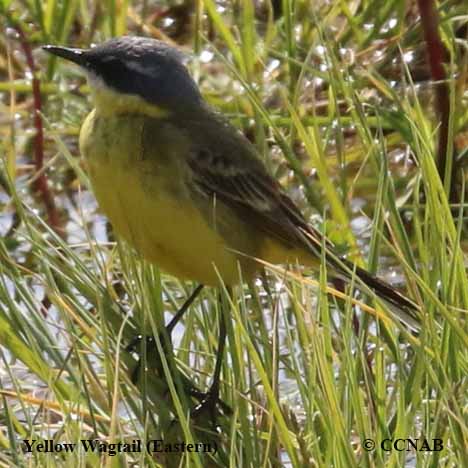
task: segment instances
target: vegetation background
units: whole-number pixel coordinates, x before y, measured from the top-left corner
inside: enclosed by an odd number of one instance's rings
[[[465,466],[468,441],[468,310],[466,193],[468,30],[466,1],[359,0],[345,1],[244,0],[156,1],[0,0],[0,134],[0,466],[236,466],[450,466]],[[219,304],[217,292],[206,290],[174,334],[174,352],[151,357],[143,351],[143,373],[135,386],[130,378],[137,356],[125,350],[134,335],[156,333],[194,288],[143,262],[128,246],[117,240],[96,206],[77,147],[80,124],[91,106],[86,82],[75,66],[46,57],[39,47],[49,43],[82,47],[124,34],[152,36],[178,45],[187,52],[190,68],[207,100],[226,114],[255,143],[268,166],[313,224],[335,241],[341,252],[406,292],[422,309],[422,329],[416,336],[388,318],[387,312],[373,307],[372,300],[327,284],[325,266],[316,277],[268,266],[265,277],[238,290],[230,306],[229,342],[223,370],[222,399],[232,410],[230,417],[219,415],[220,431],[215,433],[204,421],[192,421],[191,381],[205,391],[214,367],[217,333],[215,317]],[[107,453],[23,453],[23,438],[71,443],[93,438],[110,442],[153,439],[217,442],[217,455],[125,453],[112,457]],[[381,449],[384,439],[420,439],[409,450]],[[434,439],[442,439],[443,451],[433,451]],[[370,305],[353,306],[356,297]]]

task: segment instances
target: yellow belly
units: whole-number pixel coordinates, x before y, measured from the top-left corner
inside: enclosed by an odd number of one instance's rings
[[[239,282],[238,260],[249,275],[253,273],[252,262],[248,262],[231,251],[220,234],[210,226],[184,190],[182,179],[175,164],[172,168],[166,160],[161,167],[161,174],[154,173],[155,164],[152,160],[151,175],[147,175],[147,168],[141,160],[141,137],[145,116],[101,118],[93,111],[84,122],[80,135],[80,151],[87,161],[93,190],[100,207],[111,222],[116,232],[124,238],[149,261],[154,263],[170,274],[210,285],[219,285],[217,270],[226,284],[235,284]]]

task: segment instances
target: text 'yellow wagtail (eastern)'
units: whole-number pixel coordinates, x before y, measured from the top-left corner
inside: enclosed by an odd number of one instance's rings
[[[120,37],[87,50],[50,46],[44,47],[47,51],[78,64],[86,73],[92,90],[95,107],[85,120],[80,133],[80,149],[88,164],[90,178],[98,203],[117,231],[147,259],[173,275],[208,285],[219,285],[219,275],[228,286],[239,284],[239,265],[245,279],[252,278],[262,267],[257,258],[270,263],[297,263],[316,268],[322,257],[322,247],[326,248],[327,268],[331,275],[350,281],[355,271],[357,286],[368,288],[387,303],[399,318],[414,328],[417,324],[417,307],[391,286],[333,254],[331,242],[322,240],[322,235],[308,224],[298,209],[264,167],[254,146],[221,115],[208,106],[182,62],[178,51],[165,43],[153,39],[136,37]]]

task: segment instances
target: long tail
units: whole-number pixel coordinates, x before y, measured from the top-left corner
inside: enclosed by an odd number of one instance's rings
[[[420,308],[414,303],[389,284],[350,262],[351,261],[338,257],[333,251],[333,244],[326,239],[323,238],[322,234],[304,222],[300,229],[302,235],[301,239],[306,246],[306,248],[312,259],[321,258],[322,248],[325,248],[326,260],[333,270],[332,275],[347,282],[351,281],[355,275],[359,281],[356,281],[356,287],[366,292],[363,284],[373,292],[388,305],[392,313],[402,322],[414,331],[420,331],[421,325]]]
[[[338,262],[334,261],[336,270],[340,273],[337,276],[349,282],[352,276],[352,272],[355,271],[355,275],[382,300],[387,304],[394,315],[406,325],[415,331],[419,331],[421,327],[420,318],[420,311],[419,307],[389,284],[382,280],[374,276],[362,268],[355,266],[347,260],[342,259]],[[359,281],[356,281],[356,287],[359,288]],[[345,270],[339,263],[346,265]]]

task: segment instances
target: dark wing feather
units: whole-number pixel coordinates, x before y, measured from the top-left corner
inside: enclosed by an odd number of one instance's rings
[[[306,239],[305,232],[316,239],[316,245],[321,245],[322,237],[320,233],[307,224],[301,213],[292,201],[283,191],[277,181],[268,174],[264,166],[257,158],[255,150],[249,141],[230,127],[228,132],[222,132],[226,128],[221,125],[221,132],[215,135],[209,131],[203,133],[204,126],[199,123],[197,137],[190,140],[197,143],[192,147],[188,160],[191,170],[193,183],[208,197],[214,197],[230,208],[241,218],[254,225],[267,236],[277,240],[288,246],[297,248],[302,246],[307,249],[315,248],[311,242]]]
[[[191,171],[192,181],[204,195],[219,200],[235,212],[250,225],[255,225],[258,230],[292,248],[303,248],[320,259],[322,242],[327,249],[327,258],[337,277],[350,280],[355,266],[346,260],[338,258],[333,252],[333,244],[307,223],[298,209],[292,201],[282,190],[278,182],[268,174],[263,164],[257,159],[256,151],[251,143],[215,114],[210,114],[209,118],[193,122],[185,128],[189,133],[191,145],[188,160]],[[401,311],[398,315],[401,320],[413,328],[417,328],[417,308],[414,304],[388,284],[358,267],[354,270],[361,281],[388,303]]]

